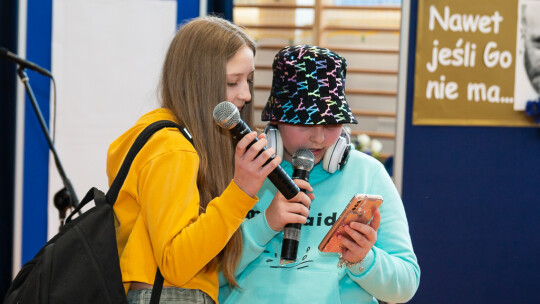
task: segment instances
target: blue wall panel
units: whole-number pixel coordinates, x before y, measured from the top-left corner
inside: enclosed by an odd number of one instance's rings
[[[25,117],[23,197],[23,225],[22,260],[23,264],[32,258],[46,242],[47,236],[47,218],[49,149],[35,112],[26,94],[25,109]],[[49,70],[51,66],[52,0],[28,0],[26,55],[27,59]],[[49,114],[50,82],[49,78],[28,70],[29,81],[45,119],[48,124]]]
[[[199,0],[190,0],[188,1],[176,1],[178,2],[177,7],[177,23],[180,24],[187,19],[195,18],[195,17],[199,16]]]
[[[540,280],[540,261],[537,256],[540,249],[540,195],[540,133],[538,128],[468,127],[446,127],[412,126],[412,120],[417,9],[418,0],[411,2],[409,59],[402,195],[405,203],[413,241],[422,272],[420,287],[411,303],[540,303],[540,293],[536,290]]]

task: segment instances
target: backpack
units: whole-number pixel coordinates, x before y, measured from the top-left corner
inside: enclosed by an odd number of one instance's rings
[[[145,128],[132,145],[119,171],[106,195],[101,191],[95,188],[91,188],[79,204],[66,219],[66,223],[61,227],[60,232],[45,244],[32,260],[28,261],[21,269],[11,284],[4,299],[4,304],[19,303],[127,303],[125,290],[123,285],[116,240],[115,227],[116,222],[113,206],[135,156],[153,134],[164,127],[177,127],[185,137],[192,142],[191,136],[185,129],[174,122],[163,120],[154,123]],[[151,303],[158,303],[164,279],[158,267],[156,274],[152,295]],[[73,215],[80,212],[81,208],[93,200],[96,205],[72,220]]]

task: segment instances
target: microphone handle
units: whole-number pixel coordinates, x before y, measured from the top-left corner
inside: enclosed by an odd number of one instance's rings
[[[279,164],[268,176],[268,178],[274,185],[283,195],[287,200],[291,199],[299,193],[300,191],[299,187],[297,186]],[[252,131],[246,123],[240,120],[235,127],[229,129],[235,145],[247,134]],[[246,150],[258,140],[256,137],[247,147]],[[275,158],[275,156],[273,156],[267,160],[263,166],[267,164]],[[258,152],[257,156],[266,151],[265,147]]]
[[[244,121],[240,120],[236,125],[229,130],[232,138],[234,146],[236,146],[241,139],[246,135],[252,132],[250,128]],[[256,138],[246,147],[246,151],[253,144],[259,140]]]
[[[290,223],[285,225],[284,230],[282,247],[281,254],[281,258],[280,263],[283,264],[291,263],[296,261],[299,243],[301,232],[301,223]],[[307,192],[303,189],[301,189],[302,192]]]
[[[276,187],[282,194],[287,200],[289,200],[296,196],[300,191],[300,189],[292,180],[282,168],[279,164],[268,176],[268,178]]]
[[[296,261],[299,243],[301,232],[301,223],[290,223],[285,225],[284,230],[282,247],[281,254],[281,258],[280,263],[282,264],[291,263]],[[293,172],[293,179],[301,179],[309,182],[309,171],[305,170],[301,170],[295,169]],[[300,189],[300,191],[306,193],[306,189]]]

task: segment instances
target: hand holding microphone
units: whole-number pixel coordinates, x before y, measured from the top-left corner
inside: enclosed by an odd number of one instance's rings
[[[280,159],[276,159],[272,158],[273,154],[272,150],[263,151],[266,145],[266,141],[264,133],[258,136],[256,132],[252,132],[247,134],[244,138],[240,140],[236,146],[235,157],[234,181],[245,193],[252,197],[254,197],[258,192],[267,176],[279,165]]]
[[[301,193],[300,189],[276,162],[280,161],[273,156],[269,157],[273,152],[265,149],[266,141],[263,135],[259,136],[260,140],[256,137],[255,132],[251,132],[250,128],[241,120],[239,111],[234,104],[225,101],[218,104],[213,111],[213,116],[216,123],[221,127],[229,130],[236,145],[236,155],[243,159],[258,159],[253,170],[263,169],[265,173],[271,168],[273,169],[267,176],[279,191],[266,212],[267,220],[271,228],[278,231],[285,227],[281,263],[288,263],[296,261],[301,224],[305,223],[309,212],[308,208],[311,201],[314,197],[311,193],[307,195],[304,189]],[[293,157],[293,165],[295,169],[292,175],[305,190],[312,191],[308,183],[308,176],[314,162],[314,157],[311,151],[307,149],[300,149]],[[254,179],[250,185],[258,190],[263,185]],[[288,223],[294,223],[289,225],[287,230]]]
[[[306,149],[301,149],[293,155],[292,162],[294,168],[293,175],[294,181],[302,190],[297,196],[290,200],[286,200],[278,191],[269,206],[265,211],[266,220],[271,229],[278,231],[283,230],[283,240],[280,263],[282,264],[288,264],[296,261],[300,234],[301,225],[306,223],[309,212],[309,207],[311,202],[314,198],[312,187],[308,184],[308,176],[314,164],[314,157],[310,150]]]
[[[281,255],[281,264],[290,263],[296,261],[302,223],[293,222],[286,225],[284,229],[283,241]],[[292,164],[294,169],[292,178],[309,182],[309,174],[314,165],[314,155],[309,149],[303,148],[294,153],[292,157]],[[306,189],[301,189],[302,192],[306,193]]]
[[[279,165],[273,166],[280,161],[273,156],[266,157],[274,153],[267,151],[265,147],[266,143],[261,143],[255,135],[248,135],[252,132],[248,125],[241,120],[240,114],[235,105],[227,101],[223,101],[214,108],[213,115],[215,121],[220,127],[229,129],[237,148],[236,153],[248,153],[245,157],[259,158],[261,154],[266,160],[260,164],[264,170],[259,173],[263,174],[267,172],[269,163],[273,163],[270,168],[274,169],[267,175],[270,180],[283,195],[285,198],[290,199],[296,196],[301,191],[298,187]],[[258,185],[257,192],[263,182],[255,184],[251,187]],[[249,138],[242,142],[242,140],[245,136]],[[249,139],[252,139],[250,143]]]

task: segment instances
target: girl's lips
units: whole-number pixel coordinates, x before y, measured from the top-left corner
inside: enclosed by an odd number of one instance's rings
[[[322,149],[310,149],[310,151],[314,154],[312,155],[317,156],[322,153]]]

